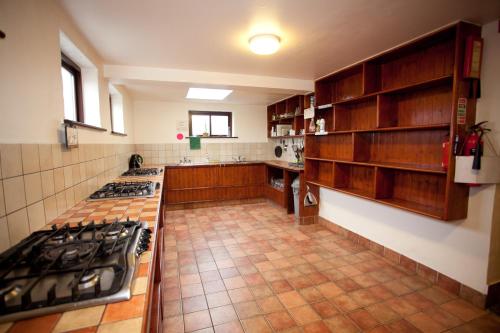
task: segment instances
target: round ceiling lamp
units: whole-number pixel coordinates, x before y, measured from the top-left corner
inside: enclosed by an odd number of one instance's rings
[[[254,36],[249,39],[249,44],[251,51],[257,54],[262,55],[269,55],[277,52],[280,46],[281,39],[277,35],[271,34],[259,34]]]

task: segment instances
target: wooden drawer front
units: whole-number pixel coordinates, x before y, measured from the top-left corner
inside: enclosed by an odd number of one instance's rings
[[[230,187],[220,188],[220,200],[232,200],[245,199],[258,198],[263,196],[263,189],[262,191],[263,185],[249,185],[251,186]]]
[[[207,188],[205,189],[196,189],[174,190],[167,190],[167,204],[187,203],[191,202],[195,202],[212,201],[219,200],[219,188]]]
[[[222,166],[220,172],[220,186],[234,186],[255,185],[264,183],[265,167],[264,165],[232,165],[228,166]]]
[[[216,187],[219,175],[220,166],[208,166],[206,167],[178,168],[172,168],[166,170],[167,188],[170,189],[198,188],[203,187]]]

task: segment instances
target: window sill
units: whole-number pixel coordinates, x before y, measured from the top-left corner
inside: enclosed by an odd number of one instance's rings
[[[104,132],[108,130],[105,128],[95,126],[83,123],[66,119],[64,121],[64,125],[65,124],[73,126],[87,128],[95,130]]]
[[[184,138],[186,139],[199,137],[201,139],[229,139],[240,138],[236,136],[229,136],[231,137],[225,136],[207,136],[209,137],[203,136],[188,136]]]
[[[113,135],[122,136],[127,136],[127,134],[125,133],[123,133],[111,131],[112,136]]]

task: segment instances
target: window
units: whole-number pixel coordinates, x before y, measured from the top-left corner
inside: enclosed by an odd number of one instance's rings
[[[82,97],[82,92],[81,71],[78,65],[76,65],[73,61],[63,54],[61,54],[61,70],[63,90],[64,112],[65,119],[84,123],[84,119]]]
[[[124,122],[123,109],[123,97],[119,92],[114,86],[110,84],[109,89],[110,94],[109,95],[110,106],[111,120],[112,133],[119,134],[125,134]]]
[[[230,112],[197,111],[189,111],[189,135],[192,136],[226,137],[232,137],[232,113]]]

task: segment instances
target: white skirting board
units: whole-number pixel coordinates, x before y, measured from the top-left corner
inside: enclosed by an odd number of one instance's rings
[[[472,170],[473,156],[456,156],[455,179],[455,183],[465,183],[488,184],[500,183],[500,157],[492,156],[481,156],[481,170]]]

